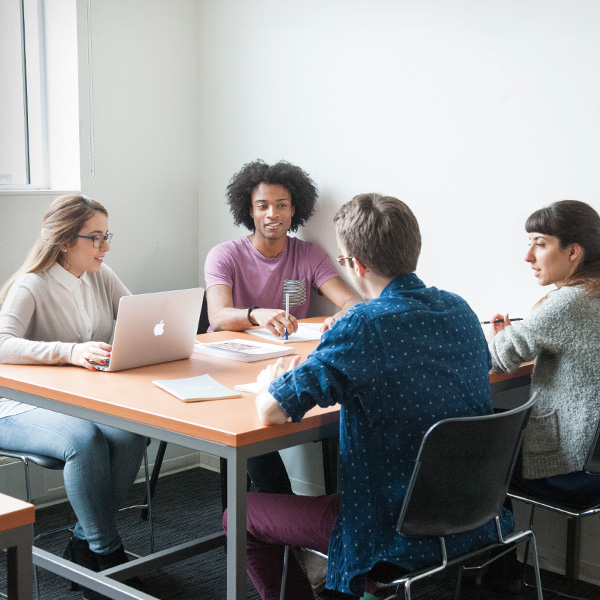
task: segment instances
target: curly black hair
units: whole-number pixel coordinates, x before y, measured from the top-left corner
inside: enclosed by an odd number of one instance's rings
[[[227,187],[227,200],[236,225],[244,225],[248,230],[255,231],[254,220],[250,215],[252,191],[261,183],[282,185],[290,192],[292,199],[292,204],[295,209],[291,224],[290,231],[295,231],[307,221],[313,213],[318,193],[317,187],[308,174],[299,167],[285,161],[280,161],[271,166],[259,159],[243,166],[241,170],[232,177]]]

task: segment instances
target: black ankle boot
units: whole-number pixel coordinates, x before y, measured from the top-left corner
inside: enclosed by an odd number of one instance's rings
[[[72,536],[63,554],[63,558],[68,560],[93,571],[98,572],[100,568],[95,555],[90,549],[86,540],[81,540]],[[68,582],[70,590],[74,591],[80,589],[80,586],[74,582]]]
[[[94,553],[94,557],[99,567],[97,570],[100,571],[106,570],[125,563],[129,560],[124,550],[123,544],[119,548],[111,553],[105,555]],[[83,588],[83,600],[111,600],[103,595],[87,588]]]
[[[128,562],[128,558],[123,546],[122,544],[118,549],[108,554],[95,554],[95,557],[99,565],[101,571],[123,564]]]

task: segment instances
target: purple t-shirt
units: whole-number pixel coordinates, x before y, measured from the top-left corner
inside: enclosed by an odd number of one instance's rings
[[[232,290],[234,308],[247,308],[255,305],[260,307],[285,309],[285,294],[290,293],[290,313],[298,319],[306,318],[308,314],[311,287],[318,290],[324,283],[338,274],[327,254],[317,245],[292,237],[287,237],[286,247],[281,254],[274,258],[266,258],[253,246],[247,236],[216,245],[208,254],[205,263],[205,280],[207,289],[214,285],[228,285]]]

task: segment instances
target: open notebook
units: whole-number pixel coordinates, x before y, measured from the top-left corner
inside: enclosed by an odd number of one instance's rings
[[[244,330],[245,332],[259,337],[267,341],[285,344],[289,343],[311,341],[319,341],[321,338],[321,334],[320,330],[323,324],[321,323],[300,323],[297,332],[289,335],[287,340],[283,337],[276,336],[266,328]]]

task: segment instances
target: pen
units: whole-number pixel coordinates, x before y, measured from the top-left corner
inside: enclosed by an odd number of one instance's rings
[[[289,317],[289,298],[290,294],[286,292],[285,297],[285,302],[286,312],[285,317],[286,315],[286,321]],[[285,332],[285,339],[288,340],[288,331],[286,327]]]
[[[499,323],[503,323],[504,321],[504,319],[496,319],[498,320],[490,321],[485,321],[479,323],[481,324],[486,324]],[[523,320],[523,318],[510,318],[509,321],[519,321]]]

